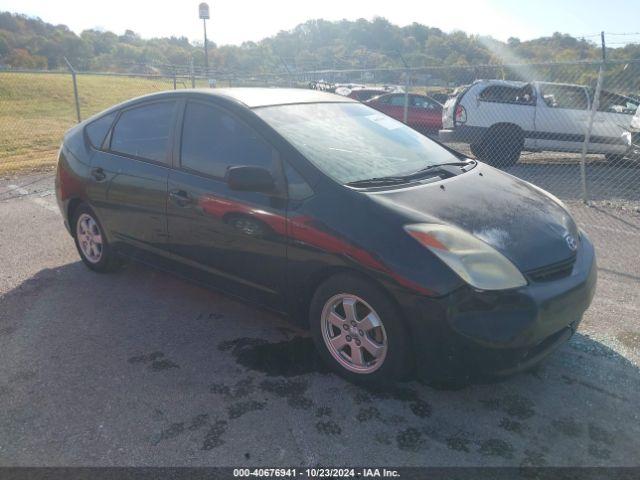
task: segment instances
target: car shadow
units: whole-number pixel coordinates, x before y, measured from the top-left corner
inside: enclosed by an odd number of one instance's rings
[[[134,263],[114,275],[94,274],[78,262],[42,270],[0,298],[0,433],[8,445],[1,457],[18,464],[58,465],[89,464],[105,450],[113,451],[106,464],[237,465],[285,464],[443,466],[631,466],[640,463],[640,429],[637,414],[640,373],[638,366],[604,343],[580,332],[535,370],[494,382],[476,382],[451,391],[410,380],[382,390],[353,385],[333,374],[321,363],[307,334],[274,316],[167,274]],[[343,445],[364,441],[367,447],[355,449],[345,458]],[[98,420],[110,433],[105,437],[95,430]]]

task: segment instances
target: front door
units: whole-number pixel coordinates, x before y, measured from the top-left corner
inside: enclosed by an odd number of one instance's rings
[[[567,85],[548,83],[539,83],[540,99],[537,104],[535,120],[535,128],[536,148],[543,150],[577,152],[581,151],[588,123],[589,113],[589,102],[586,89],[580,86]]]
[[[181,140],[179,148],[179,166],[169,174],[167,214],[170,250],[186,263],[208,274],[207,279],[220,289],[246,297],[272,308],[279,309],[283,308],[283,295],[286,275],[286,197],[282,195],[235,191],[230,189],[224,179],[229,166],[247,165],[269,168],[276,179],[282,177],[278,154],[257,132],[227,111],[210,103],[188,101],[185,107]]]

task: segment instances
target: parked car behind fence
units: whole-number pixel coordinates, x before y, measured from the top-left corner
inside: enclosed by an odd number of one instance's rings
[[[598,104],[591,120],[591,111],[594,105],[594,93],[592,89],[580,85],[545,82],[528,82],[493,80],[478,80],[447,101],[443,111],[443,128],[439,133],[440,140],[447,142],[461,142],[470,144],[471,152],[482,160],[497,166],[511,166],[517,162],[523,150],[532,151],[581,152],[585,139],[585,135],[591,123],[591,131],[587,153],[604,154],[608,160],[620,160],[627,152],[630,146],[624,142],[622,135],[630,126],[633,114],[640,103],[629,97],[606,91],[600,93]]]
[[[407,124],[414,129],[422,133],[429,135],[437,134],[438,130],[442,127],[442,105],[428,96],[415,94],[408,94],[407,117]],[[406,99],[404,93],[392,93],[383,95],[372,98],[366,104],[400,121],[404,121],[404,112]]]

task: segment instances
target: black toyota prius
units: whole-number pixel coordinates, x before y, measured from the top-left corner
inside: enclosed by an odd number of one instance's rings
[[[336,371],[351,380],[380,384],[404,378],[414,372],[428,379],[453,380],[475,372],[502,375],[529,368],[571,337],[593,297],[596,283],[595,249],[560,201],[540,188],[446,148],[397,121],[347,97],[300,89],[210,89],[165,92],[134,99],[113,107],[76,126],[66,134],[60,151],[56,183],[58,203],[83,262],[95,272],[115,271],[125,258],[140,261],[174,272],[282,314],[310,331],[320,355]]]

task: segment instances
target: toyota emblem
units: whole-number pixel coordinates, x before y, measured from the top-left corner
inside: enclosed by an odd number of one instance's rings
[[[578,247],[578,242],[576,238],[570,234],[566,234],[564,238],[568,246],[571,251],[576,251]]]

